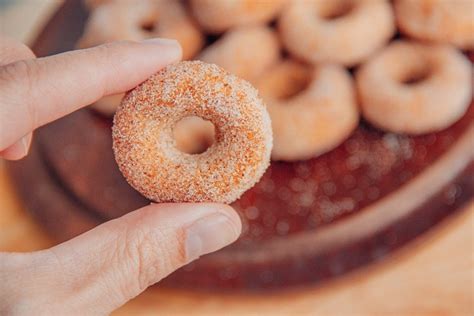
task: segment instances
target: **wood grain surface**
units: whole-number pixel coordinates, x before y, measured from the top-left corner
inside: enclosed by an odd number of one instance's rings
[[[369,315],[473,315],[474,308],[474,204],[470,204],[464,211],[443,223],[383,262],[369,266],[337,280],[315,288],[307,288],[296,291],[253,295],[244,295],[197,293],[155,288],[150,289],[115,312],[116,315],[153,315],[158,313],[164,315]],[[0,251],[31,251],[48,247],[56,243],[35,223],[16,196],[8,177],[4,163],[0,162]]]

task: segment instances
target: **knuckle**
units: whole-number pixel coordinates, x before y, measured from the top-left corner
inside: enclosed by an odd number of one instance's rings
[[[1,68],[0,77],[4,82],[14,82],[23,84],[28,83],[28,87],[32,85],[30,84],[37,75],[37,68],[35,64],[32,60],[21,60],[6,65]]]
[[[31,97],[34,93],[34,88],[35,84],[38,80],[40,71],[38,66],[34,60],[21,60],[6,65],[0,68],[0,84],[2,99],[0,102],[4,103],[15,103],[15,100],[22,100],[21,104],[11,104],[14,106],[20,106],[24,107],[28,118],[31,120],[31,125],[33,126],[37,120],[37,112],[34,105],[26,101],[35,99],[35,96]]]
[[[153,231],[145,230],[136,227],[125,231],[123,245],[124,245],[123,254],[128,266],[126,270],[134,277],[127,278],[131,284],[127,282],[123,291],[127,292],[131,291],[138,293],[142,291],[152,284],[157,282],[162,278],[185,262],[185,254],[182,240],[179,236],[183,234],[174,228],[166,229],[161,229]]]

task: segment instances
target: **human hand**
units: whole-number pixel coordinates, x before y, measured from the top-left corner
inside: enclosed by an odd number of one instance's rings
[[[85,315],[109,313],[183,265],[205,254],[219,249],[234,241],[241,232],[240,219],[234,210],[227,205],[207,203],[197,204],[153,204],[101,225],[71,240],[49,249],[30,253],[0,253],[0,314],[19,314]],[[140,43],[126,42],[112,43],[89,49],[64,53],[50,57],[38,58],[25,46],[8,39],[0,38],[0,157],[7,159],[19,159],[26,155],[32,138],[32,131],[38,127],[94,102],[103,96],[123,92],[134,87],[164,66],[180,59],[181,49],[175,40],[153,40]]]

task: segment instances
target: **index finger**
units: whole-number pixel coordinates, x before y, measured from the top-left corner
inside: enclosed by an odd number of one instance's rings
[[[14,62],[0,68],[0,150],[7,148],[22,136],[38,127],[90,104],[104,96],[126,91],[136,86],[157,71],[168,64],[178,61],[181,57],[181,48],[175,40],[152,39],[140,43],[132,42],[118,42],[107,44],[92,48],[64,53],[48,57]]]

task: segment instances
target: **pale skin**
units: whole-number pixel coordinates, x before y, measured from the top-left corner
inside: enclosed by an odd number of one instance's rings
[[[99,315],[108,314],[175,270],[200,256],[217,250],[235,241],[241,232],[241,222],[235,211],[227,205],[209,203],[189,204],[152,204],[99,226],[73,239],[49,249],[28,253],[0,253],[0,315]],[[0,37],[0,158],[17,161],[27,155],[35,129],[89,104],[106,95],[121,93],[131,89],[166,65],[181,60],[181,50],[176,41],[156,39],[139,43],[131,42],[119,42],[84,50],[70,52],[38,59],[27,46],[12,40]]]

